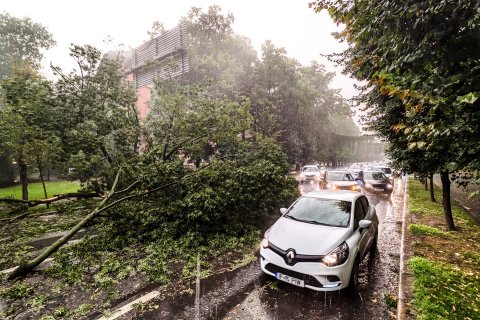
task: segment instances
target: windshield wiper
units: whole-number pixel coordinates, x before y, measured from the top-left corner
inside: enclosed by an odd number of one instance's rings
[[[299,221],[303,222],[303,220],[296,218],[287,214],[287,215],[284,216],[287,217],[293,220]]]
[[[319,225],[332,226],[329,224],[327,224],[312,220],[300,220],[306,223],[314,224]]]

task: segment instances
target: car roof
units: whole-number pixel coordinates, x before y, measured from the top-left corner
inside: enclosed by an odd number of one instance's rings
[[[356,197],[361,196],[362,194],[354,191],[340,190],[332,191],[334,190],[320,190],[318,191],[312,191],[302,196],[303,197],[319,198],[324,199],[329,199],[336,200],[353,202],[354,201]]]

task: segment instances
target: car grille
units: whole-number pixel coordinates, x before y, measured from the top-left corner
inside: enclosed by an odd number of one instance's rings
[[[376,188],[384,189],[385,187],[385,185],[383,184],[374,184],[372,185],[375,189]]]
[[[291,277],[293,277],[304,281],[305,284],[308,285],[315,287],[322,288],[323,286],[320,282],[316,281],[318,280],[312,276],[301,273],[283,268],[270,263],[268,263],[265,267],[265,269],[272,273],[281,273]]]
[[[269,242],[268,246],[272,251],[280,256],[284,259],[287,264],[292,265],[293,265],[299,262],[316,262],[320,263],[324,256],[322,255],[311,255],[297,254],[296,253],[295,258],[292,262],[293,263],[288,263],[286,255],[287,251],[280,248]]]

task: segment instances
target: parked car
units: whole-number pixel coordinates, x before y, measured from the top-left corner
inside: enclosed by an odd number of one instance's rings
[[[365,181],[364,187],[366,191],[373,192],[385,193],[390,195],[393,191],[393,185],[391,180],[385,176],[384,172],[374,171],[365,171],[364,174],[364,183]]]
[[[307,165],[302,168],[300,175],[300,183],[314,181],[319,181],[320,177],[320,170],[318,166],[316,165]]]
[[[336,170],[334,171],[327,171],[323,178],[322,176],[319,184],[321,189],[343,190],[360,191],[360,187],[356,181],[351,173],[345,170]]]
[[[375,250],[378,234],[378,220],[375,209],[363,194],[351,191],[342,191],[321,190],[311,192],[299,198],[288,208],[281,208],[282,216],[267,230],[261,243],[260,252],[260,264],[263,272],[280,280],[298,286],[320,291],[333,291],[349,287],[354,288],[357,284],[360,263],[369,251]]]

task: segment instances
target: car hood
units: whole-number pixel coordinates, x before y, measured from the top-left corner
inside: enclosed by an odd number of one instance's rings
[[[281,217],[270,229],[268,237],[269,242],[278,247],[284,250],[292,248],[299,254],[312,255],[326,255],[344,241],[350,234],[350,228],[333,227],[311,224],[293,220],[288,218]]]
[[[392,182],[388,179],[383,179],[379,180],[371,179],[365,179],[363,180],[367,183],[374,184],[389,184]]]
[[[318,172],[304,172],[302,173],[306,176],[314,176],[318,174]]]
[[[339,186],[351,186],[359,184],[355,181],[347,181],[331,180],[327,180],[327,183],[332,184]]]

